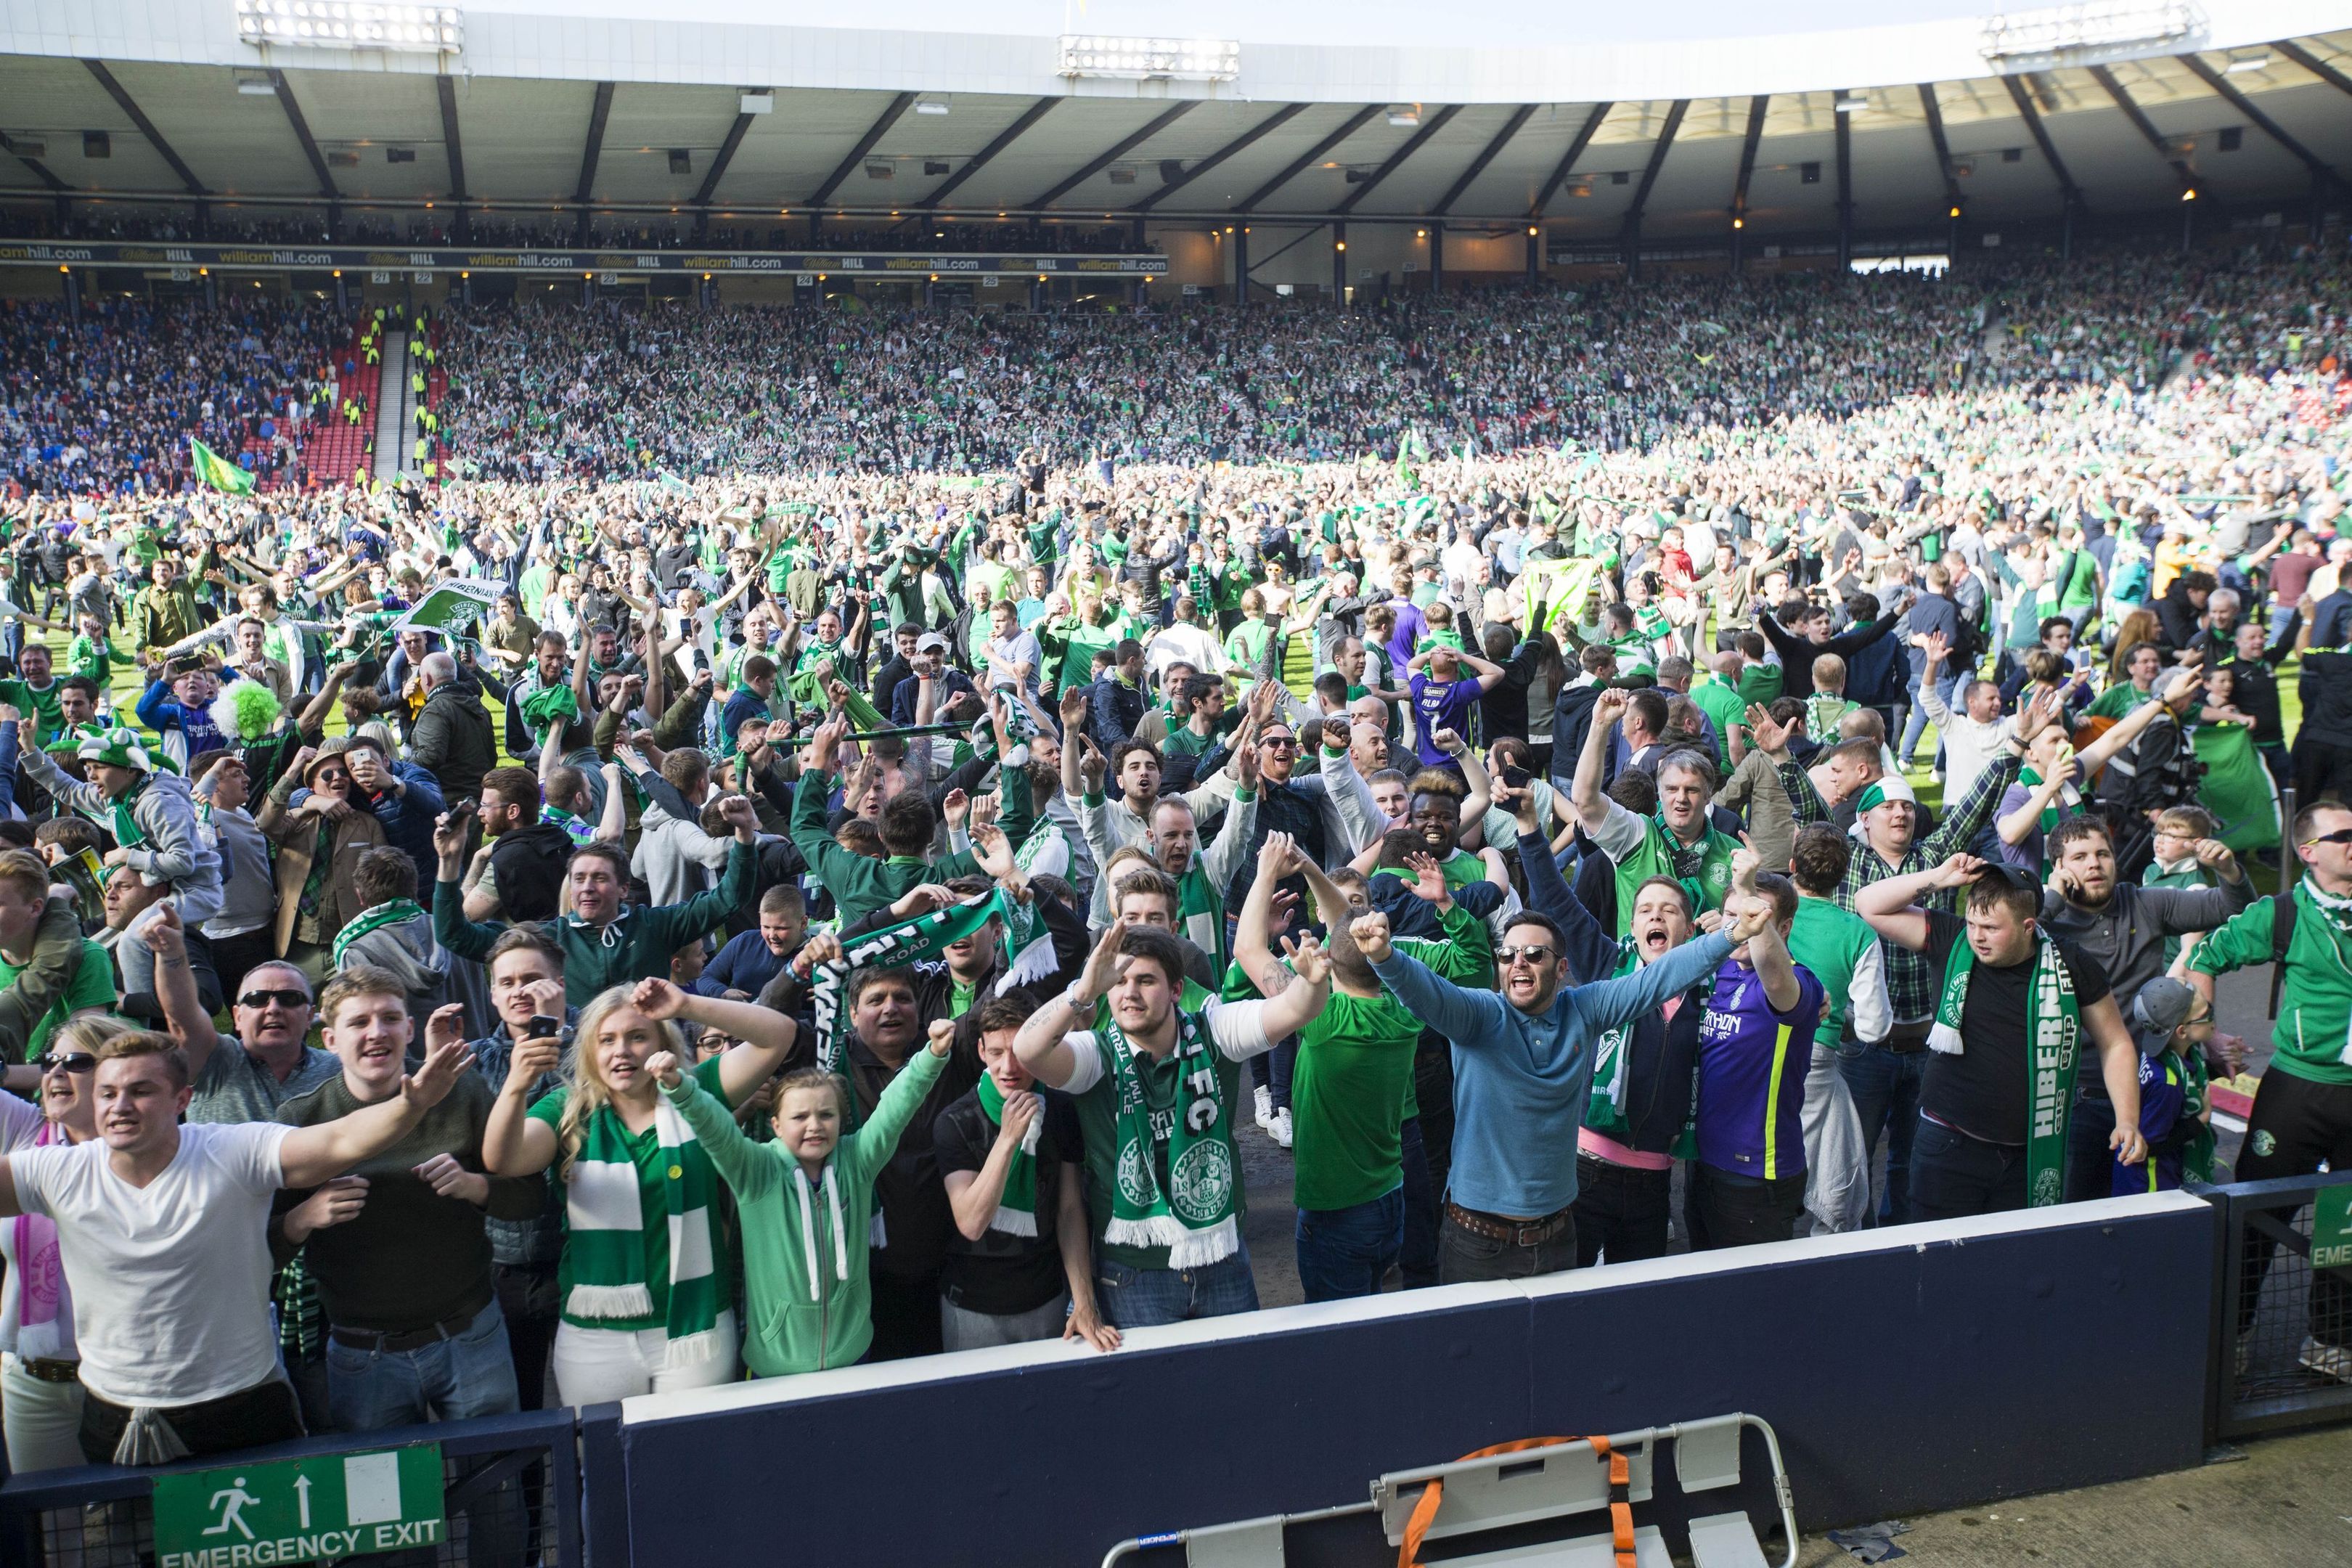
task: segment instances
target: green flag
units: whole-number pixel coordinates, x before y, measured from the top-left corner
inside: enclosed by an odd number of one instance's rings
[[[228,494],[250,494],[255,489],[255,480],[252,474],[223,458],[200,440],[191,435],[190,441],[194,469],[197,479],[211,489]]]

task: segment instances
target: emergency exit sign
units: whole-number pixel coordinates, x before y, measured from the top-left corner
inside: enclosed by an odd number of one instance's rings
[[[2315,1195],[2312,1265],[2315,1268],[2352,1268],[2352,1184],[2341,1184],[2320,1189]]]
[[[153,1489],[154,1543],[158,1568],[263,1568],[438,1544],[446,1539],[442,1456],[436,1443],[366,1453],[333,1455],[158,1476]]]

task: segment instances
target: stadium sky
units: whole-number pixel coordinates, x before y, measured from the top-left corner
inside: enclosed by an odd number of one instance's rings
[[[1196,0],[1176,6],[1133,0],[1004,0],[980,9],[962,0],[870,0],[854,12],[856,26],[910,30],[1051,36],[1065,31],[1234,38],[1274,44],[1348,43],[1391,46],[1599,43],[1801,32],[1943,20],[1999,11],[1999,0],[1905,0],[1892,7],[1881,0],[1789,0],[1760,9],[1749,0],[1680,0],[1667,6],[1562,5],[1556,0]],[[521,14],[769,24],[782,20],[771,0],[487,0],[481,9]]]

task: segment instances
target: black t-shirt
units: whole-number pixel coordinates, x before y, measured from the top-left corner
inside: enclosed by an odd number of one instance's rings
[[[1066,1285],[1055,1227],[1064,1163],[1075,1166],[1083,1158],[1083,1142],[1073,1103],[1066,1095],[1046,1092],[1037,1151],[1036,1237],[1020,1237],[992,1228],[977,1241],[967,1239],[959,1228],[951,1231],[940,1288],[943,1299],[971,1312],[1008,1317],[1034,1310],[1061,1294]],[[976,1090],[961,1097],[938,1115],[932,1128],[932,1149],[941,1180],[956,1172],[978,1173],[985,1164],[999,1131],[982,1109]]]
[[[2003,969],[1979,961],[1973,967],[1961,1018],[1962,1053],[1930,1052],[1921,1092],[1921,1110],[1933,1119],[1983,1142],[2017,1146],[2026,1144],[2032,1096],[2027,1002],[2034,964],[2032,959]],[[2085,1011],[2110,994],[2109,982],[2102,965],[2063,939],[2055,946],[2072,973],[2078,1009]],[[1962,916],[1930,910],[1927,957],[1939,982],[1954,943],[1967,940]],[[2084,1033],[2078,1052],[2077,1074],[2095,1070],[2095,1049]]]

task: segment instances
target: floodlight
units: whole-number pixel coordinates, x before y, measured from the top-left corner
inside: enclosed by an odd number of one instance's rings
[[[912,108],[917,114],[929,116],[945,116],[950,112],[950,102],[946,97],[932,96],[917,98]]]
[[[1068,77],[1091,77],[1229,81],[1239,75],[1239,41],[1087,35],[1061,36],[1059,74]]]
[[[2224,74],[2234,75],[2265,69],[2272,64],[2270,53],[2265,48],[2233,52],[2230,57],[2224,69]]]
[[[454,54],[462,52],[464,29],[461,14],[456,6],[375,3],[372,0],[235,0],[238,38],[248,46],[299,47]]]
[[[1420,122],[1420,106],[1416,104],[1393,105],[1387,110],[1386,121],[1391,127],[1400,128],[1417,127]]]
[[[1834,94],[1832,107],[1836,113],[1850,113],[1868,107],[1867,94],[1858,90],[1841,90]]]
[[[2185,0],[2089,0],[2084,3],[1991,16],[1984,25],[1979,54],[2001,75],[2012,75],[2179,53],[2195,47],[2207,33],[2207,20],[2199,6]]]

